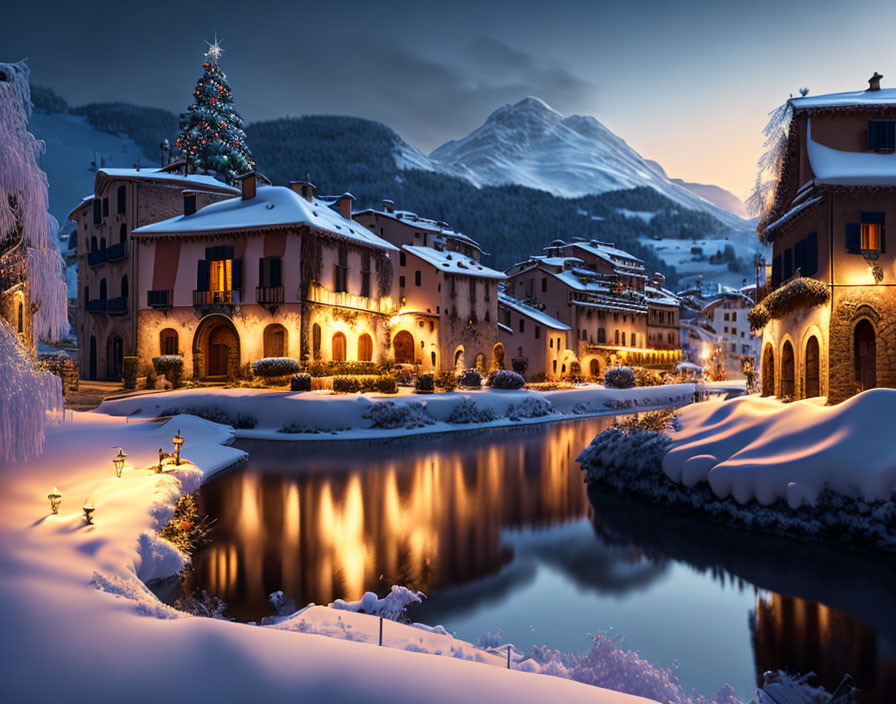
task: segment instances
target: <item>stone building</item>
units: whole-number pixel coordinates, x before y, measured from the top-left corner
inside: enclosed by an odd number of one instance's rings
[[[790,99],[791,113],[773,200],[757,226],[760,237],[773,244],[771,291],[750,315],[754,325],[763,332],[762,363],[763,393],[796,399],[824,395],[837,403],[862,390],[877,386],[896,387],[896,293],[896,254],[886,241],[886,223],[896,221],[896,89],[881,89],[877,73],[866,90]]]
[[[183,189],[192,189],[197,208],[237,194],[238,190],[208,176],[178,173],[174,164],[168,169],[100,169],[95,178],[94,193],[84,199],[67,217],[77,224],[78,297],[74,319],[79,351],[79,365],[82,379],[121,379],[123,357],[136,355],[138,340],[137,317],[137,266],[131,233],[139,227],[169,218],[183,211]]]
[[[373,233],[400,248],[397,257],[393,255],[395,270],[393,294],[398,310],[391,327],[394,360],[398,363],[416,364],[424,372],[474,368],[482,372],[505,366],[505,352],[498,335],[498,285],[505,280],[504,274],[481,264],[482,249],[474,240],[451,229],[447,224],[427,219],[406,211],[395,210],[391,201],[385,201],[383,210],[366,210],[354,214],[354,219]]]
[[[25,232],[19,219],[11,232],[0,234],[0,318],[4,319],[16,334],[21,345],[33,354],[35,353],[35,337],[33,333],[33,314],[29,289],[27,248]]]
[[[571,328],[532,305],[528,305],[501,292],[498,297],[498,334],[500,342],[510,359],[508,366],[529,379],[543,377],[550,380],[557,380],[570,373],[570,368],[576,360],[575,353],[568,348]]]
[[[156,355],[182,354],[186,378],[205,379],[232,377],[247,365],[263,357],[288,357],[305,360],[376,361],[390,358],[390,320],[395,312],[391,297],[393,266],[388,256],[398,249],[351,220],[351,195],[339,197],[339,213],[329,207],[337,200],[315,198],[311,183],[295,182],[288,188],[265,185],[255,172],[242,177],[240,196],[196,209],[195,193],[184,192],[182,214],[135,230],[138,336],[136,350],[144,369]]]

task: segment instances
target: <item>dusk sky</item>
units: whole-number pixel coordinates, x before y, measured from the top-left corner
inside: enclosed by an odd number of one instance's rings
[[[719,0],[580,2],[553,0],[549,2],[495,1],[298,3],[292,2],[140,3],[100,0],[92,3],[13,3],[6,7],[0,29],[0,61],[29,59],[33,83],[51,87],[72,103],[118,100],[182,111],[189,102],[207,41],[218,35],[225,50],[221,63],[232,85],[238,109],[247,121],[316,113],[357,115],[382,121],[424,152],[477,127],[495,108],[531,94],[540,97],[561,112],[594,115],[646,157],[657,160],[672,177],[721,185],[746,198],[752,184],[768,111],[805,85],[814,93],[862,89],[873,70],[884,74],[884,85],[896,85],[893,33],[896,6],[888,3],[760,0],[747,3]]]

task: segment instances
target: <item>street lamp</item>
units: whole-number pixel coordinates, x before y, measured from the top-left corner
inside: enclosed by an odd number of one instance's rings
[[[180,429],[178,429],[177,435],[171,439],[174,446],[175,452],[175,463],[178,467],[180,464],[180,456],[181,446],[185,443],[185,438],[181,436]]]
[[[125,462],[127,456],[120,447],[119,452],[112,460],[116,477],[120,478],[122,476],[122,472]]]
[[[84,505],[83,510],[86,525],[93,525],[93,520],[92,515],[95,510],[95,508],[90,501]]]
[[[50,503],[52,514],[58,514],[58,510],[60,505],[62,501],[62,495],[55,486],[54,489],[48,495],[48,499]]]

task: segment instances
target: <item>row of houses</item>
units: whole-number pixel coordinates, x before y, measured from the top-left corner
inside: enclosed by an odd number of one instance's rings
[[[249,173],[234,188],[207,176],[184,173],[178,163],[159,170],[100,169],[93,190],[69,215],[76,224],[79,299],[74,303],[82,378],[120,379],[125,356],[137,356],[143,370],[159,355],[181,354],[187,378],[211,379],[235,376],[249,363],[264,357],[290,357],[301,360],[387,361],[433,372],[467,368],[515,368],[529,378],[601,375],[608,365],[627,363],[671,370],[679,360],[679,303],[658,275],[648,276],[641,260],[609,244],[595,241],[552,242],[543,252],[502,272],[483,265],[481,245],[445,224],[398,209],[385,200],[382,209],[353,210],[353,196],[317,197],[313,184],[300,180],[287,187],[272,186],[258,173]]]

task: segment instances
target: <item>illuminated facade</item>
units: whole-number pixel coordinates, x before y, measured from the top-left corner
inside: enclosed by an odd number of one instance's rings
[[[165,354],[183,355],[185,377],[199,379],[231,378],[247,365],[263,357],[290,357],[303,360],[376,361],[389,359],[389,322],[395,311],[391,300],[392,266],[389,256],[397,249],[350,220],[351,196],[340,197],[340,213],[330,208],[330,202],[314,197],[312,184],[297,181],[288,188],[268,186],[254,172],[241,179],[241,195],[197,210],[194,192],[183,192],[183,214],[135,230],[137,287],[138,354],[142,368],[150,365],[153,357]]]
[[[891,323],[896,317],[896,297],[893,292],[896,270],[893,248],[887,249],[885,225],[896,220],[896,89],[881,89],[876,74],[867,90],[790,99],[792,111],[773,201],[757,227],[760,237],[773,243],[771,292],[756,309],[757,323],[763,327],[762,368],[764,394],[796,399],[826,395],[831,402],[839,402],[860,391],[877,386],[896,387],[896,334]]]
[[[535,307],[502,293],[499,297],[498,307],[499,321],[499,338],[505,351],[511,357],[508,366],[529,379],[542,377],[554,381],[569,373],[572,363],[576,361],[575,353],[569,347],[569,336],[571,328]]]

